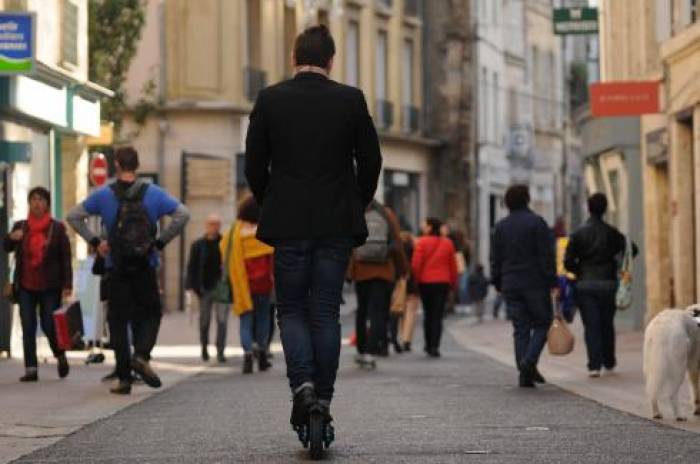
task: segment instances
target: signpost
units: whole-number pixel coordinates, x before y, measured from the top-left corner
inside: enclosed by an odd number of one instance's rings
[[[89,170],[89,178],[92,185],[96,187],[99,187],[105,184],[109,175],[108,162],[104,154],[100,153],[94,153],[90,161]]]
[[[598,12],[597,8],[583,7],[578,8],[554,8],[553,15],[554,33],[558,35],[598,34]]]
[[[36,21],[36,13],[0,12],[0,75],[5,75],[28,74],[33,72],[35,67]]]

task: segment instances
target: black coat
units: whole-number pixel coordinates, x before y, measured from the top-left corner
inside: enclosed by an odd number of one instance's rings
[[[537,290],[554,288],[557,284],[556,273],[555,243],[553,234],[544,219],[528,209],[514,210],[496,225],[492,240],[491,261],[491,272],[494,285],[500,292]]]
[[[188,290],[192,290],[199,295],[203,294],[205,291],[213,289],[222,276],[222,264],[221,253],[219,247],[221,235],[214,240],[208,240],[205,236],[192,243],[190,250],[189,259],[187,264],[186,287]]]
[[[378,138],[362,92],[358,89],[340,84],[316,73],[300,73],[295,78],[262,90],[251,114],[246,143],[246,162],[245,173],[251,189],[262,208],[258,231],[258,239],[271,244],[280,239],[311,239],[352,236],[358,246],[366,240],[368,234],[363,212],[375,194],[381,167],[381,157]]]
[[[626,248],[626,238],[622,233],[599,218],[591,217],[584,225],[572,234],[566,251],[564,264],[567,270],[575,274],[578,281],[614,281],[618,279],[619,260]],[[638,251],[636,245],[632,243],[633,253],[635,257]]]

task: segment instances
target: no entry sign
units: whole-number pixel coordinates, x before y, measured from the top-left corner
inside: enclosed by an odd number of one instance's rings
[[[92,155],[89,167],[89,178],[92,185],[98,187],[104,185],[108,178],[109,173],[108,162],[104,154],[100,153],[96,153]]]

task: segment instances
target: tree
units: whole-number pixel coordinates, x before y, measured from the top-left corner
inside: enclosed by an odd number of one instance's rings
[[[129,67],[135,55],[145,21],[145,0],[89,0],[89,74],[90,80],[110,89],[115,92],[115,96],[103,102],[103,119],[114,122],[116,133],[119,133],[127,107],[125,91],[123,87]]]

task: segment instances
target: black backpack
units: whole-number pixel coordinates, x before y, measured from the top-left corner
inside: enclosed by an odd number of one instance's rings
[[[109,243],[112,257],[117,266],[128,266],[146,263],[152,250],[156,235],[156,226],[150,220],[143,201],[149,185],[144,183],[133,197],[127,196],[127,190],[114,183],[111,187],[119,203],[117,217],[114,225],[111,230]]]

